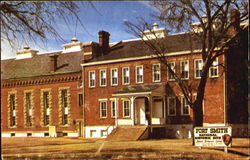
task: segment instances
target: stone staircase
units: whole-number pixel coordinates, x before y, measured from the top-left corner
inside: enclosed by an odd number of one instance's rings
[[[147,126],[120,126],[116,128],[111,132],[112,133],[108,135],[107,140],[110,141],[135,141],[145,139],[149,138],[148,137],[148,130]]]

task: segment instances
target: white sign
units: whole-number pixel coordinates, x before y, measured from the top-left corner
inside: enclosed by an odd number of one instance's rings
[[[214,147],[212,146],[219,147],[229,147],[231,146],[232,138],[232,128],[230,127],[195,127],[194,132],[194,136],[195,146],[202,147],[207,147],[209,146]]]

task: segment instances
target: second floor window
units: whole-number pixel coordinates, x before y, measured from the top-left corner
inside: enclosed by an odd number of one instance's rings
[[[143,83],[143,66],[136,66],[136,83]]]
[[[211,67],[210,68],[210,77],[218,77],[218,58],[216,58],[213,62]]]
[[[100,84],[101,88],[102,86],[106,86],[106,78],[107,78],[106,74],[106,70],[100,70],[99,74],[100,78]]]
[[[89,87],[95,87],[95,71],[89,71]]]
[[[172,74],[171,73],[169,68],[168,70],[168,80],[172,81],[175,80],[175,76]],[[175,62],[169,62],[168,64],[172,71],[175,73]]]
[[[114,86],[118,85],[118,69],[117,68],[113,68],[112,70],[111,68],[111,85]]]
[[[152,79],[153,77],[153,82],[160,82],[161,76],[160,68],[160,64],[153,64],[152,71],[153,69],[153,74],[152,72],[153,76]]]
[[[189,77],[189,65],[187,59],[186,61],[182,61],[180,62],[181,72],[181,78],[184,79],[188,79]]]
[[[194,72],[195,75],[195,78],[201,78],[202,72],[203,63],[202,59],[197,59],[193,61],[195,62],[194,63],[195,67],[194,65],[195,70],[195,74]]]
[[[130,75],[129,68],[128,67],[124,67],[123,69],[122,67],[122,82],[125,86],[126,85],[130,83]]]

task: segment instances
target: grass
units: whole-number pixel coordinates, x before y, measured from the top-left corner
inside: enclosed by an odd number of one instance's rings
[[[245,138],[237,138],[233,139],[233,144],[228,153],[224,153],[223,148],[206,148],[200,149],[191,145],[191,139],[169,139],[155,140],[133,141],[124,141],[118,142],[110,141],[105,141],[105,139],[94,139],[72,138],[34,138],[30,137],[28,138],[2,138],[2,157],[5,159],[72,159],[171,159],[179,159],[194,160],[199,159],[203,160],[218,159],[249,159],[249,140]]]

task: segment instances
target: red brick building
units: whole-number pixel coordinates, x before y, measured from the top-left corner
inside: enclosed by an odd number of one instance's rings
[[[82,129],[81,129],[83,117],[82,116],[82,77],[80,64],[83,59],[84,55],[81,47],[87,47],[91,44],[83,44],[72,38],[72,43],[63,45],[64,49],[60,51],[38,54],[38,51],[32,50],[28,47],[24,47],[23,51],[17,52],[16,58],[1,61],[1,104],[2,114],[1,118],[2,136],[7,137],[14,136],[18,137],[29,136],[39,137],[48,136],[58,136],[62,135],[67,136],[81,136]]]
[[[83,89],[85,137],[90,138],[105,137],[118,129],[123,126],[133,126],[127,129],[127,130],[141,126],[146,126],[145,129],[154,137],[191,137],[192,124],[193,114],[177,85],[167,71],[148,47],[139,39],[124,41],[109,45],[109,33],[102,30],[99,34],[99,41],[102,51],[100,52],[91,59],[85,61],[82,65],[83,69],[84,85]],[[247,68],[246,64],[247,54],[247,40],[246,35],[247,29],[246,25],[244,29],[236,36],[242,38],[242,47],[232,45],[236,38],[232,39],[229,44],[231,48],[228,54],[219,57],[213,62],[213,66],[210,69],[206,87],[205,96],[203,104],[204,116],[204,126],[222,126],[229,125],[233,126],[233,136],[247,136],[247,83]],[[176,73],[183,73],[183,79],[188,83],[192,83],[194,87],[193,97],[196,96],[195,90],[201,74],[202,63],[200,45],[199,41],[193,37],[192,41],[189,40],[188,34],[183,33],[172,35],[166,35],[166,30],[155,27],[155,32],[163,38],[164,43],[168,49],[167,54],[169,63],[172,65]],[[235,74],[239,74],[241,78],[234,78]]]
[[[99,43],[92,42],[81,43],[74,39],[68,44],[63,45],[63,51],[40,54],[26,47],[23,51],[18,52],[15,59],[1,60],[1,81],[2,137],[45,136],[83,136],[87,138],[94,138],[105,137],[124,125],[134,127],[141,126],[145,128],[144,133],[150,133],[154,137],[191,137],[193,115],[182,94],[171,76],[146,45],[139,39],[128,40],[115,43],[109,43],[109,32],[99,31]],[[222,126],[229,125],[233,126],[233,136],[247,136],[247,124],[248,120],[247,103],[247,69],[246,65],[247,55],[247,26],[229,44],[230,49],[228,55],[218,57],[210,69],[208,78],[203,106],[204,110],[204,126],[218,125]],[[154,26],[154,30],[162,39],[167,48],[166,54],[169,58],[169,62],[173,67],[176,73],[182,73],[184,80],[188,83],[193,83],[195,87],[199,80],[202,63],[200,52],[200,42],[196,39],[190,40],[187,33],[168,35],[166,30]],[[240,46],[234,46],[233,42],[239,38],[242,42]],[[195,90],[193,95],[195,99]]]

